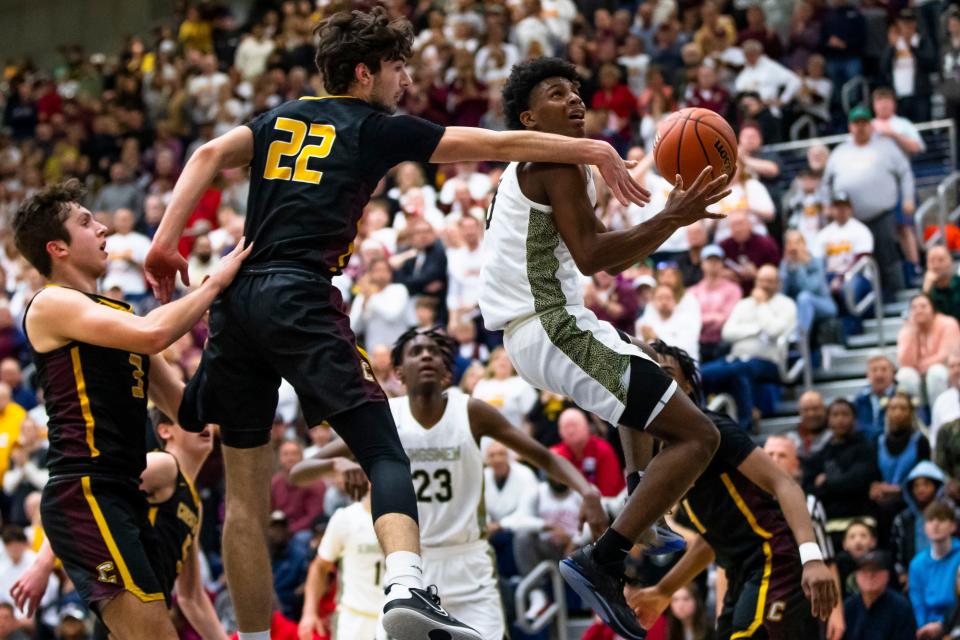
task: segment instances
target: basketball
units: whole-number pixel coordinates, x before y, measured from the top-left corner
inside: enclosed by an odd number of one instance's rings
[[[658,171],[667,181],[673,183],[677,174],[682,176],[684,188],[689,188],[703,169],[712,166],[714,178],[725,173],[731,181],[736,169],[737,155],[737,139],[733,130],[726,120],[714,111],[703,108],[686,108],[669,115],[658,126],[657,138],[654,143],[654,157]]]

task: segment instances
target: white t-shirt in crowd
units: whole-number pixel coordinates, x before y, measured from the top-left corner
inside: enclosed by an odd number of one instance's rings
[[[641,335],[640,328],[644,325],[649,325],[656,334],[657,338],[669,345],[681,348],[687,352],[694,360],[699,361],[699,339],[701,331],[701,324],[699,314],[695,319],[679,314],[675,311],[669,318],[664,318],[652,303],[647,304],[642,315],[636,322],[636,335]]]
[[[853,266],[857,256],[872,253],[874,249],[874,240],[868,226],[852,217],[842,226],[833,221],[817,233],[815,242],[811,248],[811,252],[814,256],[824,259],[826,273],[844,273]]]
[[[466,245],[460,248],[448,250],[447,255],[449,284],[447,302],[448,309],[452,311],[464,307],[478,305],[480,293],[480,274],[483,264],[484,251],[479,244],[476,249],[471,250]]]
[[[631,203],[628,208],[627,213],[632,225],[640,224],[649,220],[659,214],[665,206],[667,199],[673,188],[672,184],[651,170],[646,177],[646,188],[651,192],[651,200],[643,207]],[[677,230],[660,245],[657,252],[683,252],[689,249],[686,227],[682,227]]]
[[[146,291],[146,284],[143,273],[142,267],[135,267],[128,262],[126,258],[131,258],[142,266],[150,247],[150,239],[146,236],[137,232],[132,232],[125,234],[116,233],[106,238],[106,250],[109,255],[109,259],[104,277],[104,283],[117,284],[126,295],[143,295]]]
[[[931,416],[930,439],[930,448],[935,450],[937,434],[942,426],[947,423],[960,418],[960,391],[955,386],[946,390],[938,396],[934,402]]]
[[[484,496],[487,519],[491,522],[499,522],[514,513],[519,508],[522,497],[527,492],[536,490],[538,483],[536,476],[530,468],[517,462],[511,462],[509,473],[502,487],[498,487],[494,477],[493,470],[489,467],[484,468]]]
[[[472,392],[473,397],[484,401],[498,409],[511,424],[518,428],[523,428],[523,420],[538,398],[537,393],[530,384],[517,375],[502,380],[491,378],[486,378],[479,381]]]
[[[726,214],[739,210],[751,211],[750,216],[754,233],[758,235],[768,235],[767,228],[763,219],[753,212],[765,213],[770,217],[776,209],[766,187],[758,180],[750,177],[745,183],[735,182],[729,186],[731,193],[713,207],[711,211],[717,210],[721,213]],[[728,219],[724,218],[718,221],[713,242],[720,243],[730,236]]]

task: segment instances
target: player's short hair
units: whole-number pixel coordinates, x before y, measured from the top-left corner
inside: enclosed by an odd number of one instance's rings
[[[14,542],[18,542],[24,544],[29,544],[23,527],[11,524],[3,527],[0,537],[4,545]]]
[[[166,442],[164,440],[160,435],[159,430],[160,425],[174,425],[175,421],[168,416],[166,414],[156,407],[152,407],[148,410],[148,414],[153,431],[157,441],[161,449],[165,449]]]
[[[452,372],[456,353],[459,343],[440,326],[436,326],[426,329],[412,328],[400,335],[394,344],[391,353],[391,362],[394,368],[399,368],[403,362],[406,345],[418,336],[425,336],[433,340],[440,349],[444,363],[448,370]]]
[[[64,183],[48,186],[27,199],[18,209],[13,220],[14,241],[21,254],[45,277],[50,277],[52,269],[52,260],[45,247],[49,241],[62,240],[70,244],[70,235],[65,225],[72,203],[80,203],[86,192],[78,180],[70,179]]]
[[[414,35],[410,22],[404,18],[391,19],[383,7],[378,6],[367,12],[358,10],[338,12],[321,22],[315,31],[319,35],[315,63],[322,75],[325,89],[332,94],[345,94],[355,79],[356,65],[363,63],[374,73],[379,72],[382,60],[394,61],[408,59],[411,54]]]
[[[543,80],[554,77],[566,78],[576,85],[580,85],[580,78],[574,66],[568,62],[553,57],[535,59],[517,64],[512,69],[510,75],[502,90],[502,99],[508,127],[515,130],[519,130],[524,128],[519,115],[529,109],[530,96],[534,88]]]
[[[649,346],[659,355],[671,357],[678,361],[681,371],[690,383],[692,388],[690,395],[695,404],[701,406],[703,399],[703,394],[700,373],[695,360],[684,350],[678,347],[669,345],[658,339]]]
[[[954,521],[957,516],[954,511],[948,504],[941,500],[935,500],[925,508],[923,512],[924,521],[939,520]]]

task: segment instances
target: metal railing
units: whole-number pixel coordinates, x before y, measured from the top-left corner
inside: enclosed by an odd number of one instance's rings
[[[565,584],[559,570],[557,562],[545,560],[539,564],[521,580],[516,589],[515,594],[516,625],[525,633],[532,635],[537,633],[556,619],[556,631],[555,640],[567,640],[567,617],[565,597]],[[544,574],[548,574],[553,593],[553,602],[546,608],[533,620],[527,620],[522,613],[527,608],[526,601],[529,593],[538,586]]]
[[[858,317],[862,317],[872,303],[877,323],[877,330],[878,348],[882,349],[886,346],[884,323],[884,315],[878,263],[870,256],[863,256],[843,275],[843,293],[848,311]],[[870,285],[871,291],[861,300],[856,302],[855,281],[856,277],[861,273]]]
[[[949,118],[916,124],[916,127],[927,148],[911,158],[911,166],[914,172],[918,203],[935,194],[937,186],[957,168],[957,153],[955,131],[956,123]],[[811,146],[824,145],[831,148],[850,139],[848,133],[766,145],[762,151],[775,155],[781,171],[779,181],[788,185],[807,164],[806,152]]]
[[[856,105],[865,102],[869,94],[869,85],[866,79],[859,75],[852,78],[842,85],[841,90],[841,102],[844,114],[848,113]]]
[[[957,199],[957,190],[960,185],[960,172],[953,172],[937,185],[935,194],[923,202],[914,215],[914,222],[918,240],[923,247],[928,249],[933,246],[946,243],[946,225],[957,221],[960,216],[960,208],[956,207]],[[923,240],[926,228],[931,225],[936,225],[939,229],[927,240]],[[934,220],[929,220],[932,216]]]
[[[812,362],[809,335],[801,328],[795,341],[791,340],[787,334],[780,336],[777,341],[778,353],[785,355],[777,362],[781,381],[785,384],[794,384],[802,375],[804,388],[808,389],[812,388],[813,380]],[[790,345],[796,342],[800,354],[798,358],[792,365],[788,365]]]

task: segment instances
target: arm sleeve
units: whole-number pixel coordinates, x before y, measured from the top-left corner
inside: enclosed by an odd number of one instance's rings
[[[375,113],[366,119],[361,126],[360,135],[360,151],[362,159],[362,166],[372,166],[376,165],[391,167],[403,161],[429,162],[446,128],[421,118],[407,115],[389,116],[385,114]]]
[[[395,285],[391,284],[378,294],[372,297],[367,305],[370,312],[384,320],[399,322],[405,312],[409,296],[406,287],[399,284]]]
[[[909,580],[908,595],[913,608],[916,622],[918,627],[923,626],[927,621],[927,616],[925,604],[923,598],[923,591],[921,578],[922,574],[915,563],[911,562],[909,570]]]
[[[722,329],[722,335],[723,339],[729,342],[735,342],[745,338],[754,336],[760,333],[760,327],[756,319],[756,305],[751,305],[741,299],[740,303],[736,304]]]
[[[916,204],[915,181],[913,171],[907,158],[894,143],[890,143],[896,149],[896,153],[891,153],[892,162],[894,163],[894,171],[899,177],[901,196],[904,201],[909,201]]]

